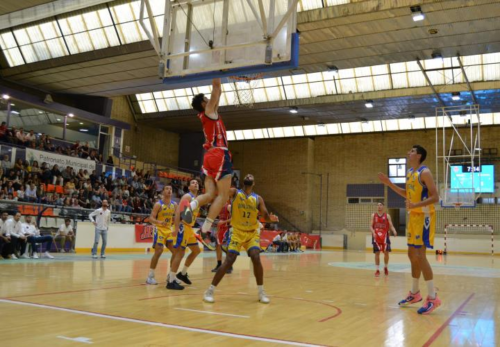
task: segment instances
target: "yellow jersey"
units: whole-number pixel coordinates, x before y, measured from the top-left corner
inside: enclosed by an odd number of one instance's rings
[[[157,215],[156,219],[160,222],[166,222],[166,226],[157,225],[156,227],[160,229],[166,230],[170,230],[172,227],[174,219],[175,213],[175,206],[176,206],[175,202],[171,201],[168,203],[166,203],[161,200],[159,201],[160,207],[160,209]]]
[[[418,203],[425,200],[429,198],[429,194],[428,189],[423,183],[420,178],[421,173],[428,167],[422,166],[417,169],[418,170],[409,169],[407,174],[406,181],[406,196],[409,201],[413,203]],[[409,212],[414,213],[435,213],[435,208],[433,204],[427,206],[413,209]]]
[[[259,198],[257,194],[253,193],[247,196],[244,191],[238,190],[232,202],[231,217],[231,224],[235,229],[243,231],[256,231],[259,227],[258,215],[259,211]]]
[[[185,225],[187,225],[193,227],[195,225],[197,217],[198,217],[200,209],[199,205],[195,210],[192,211],[193,215],[192,222],[188,224],[183,221],[181,222]],[[197,197],[190,192],[188,194],[190,195],[192,199],[195,199]]]

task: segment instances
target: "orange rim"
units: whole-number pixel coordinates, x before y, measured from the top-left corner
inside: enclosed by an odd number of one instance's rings
[[[262,78],[264,74],[262,73],[258,73],[258,74],[247,76],[231,76],[228,78],[237,81],[243,81],[247,82]]]

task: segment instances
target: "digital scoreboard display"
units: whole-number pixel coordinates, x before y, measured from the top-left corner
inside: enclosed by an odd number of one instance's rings
[[[452,165],[450,174],[451,180],[451,189],[468,188],[474,188],[476,193],[494,193],[494,165],[483,165],[479,166],[461,165]]]

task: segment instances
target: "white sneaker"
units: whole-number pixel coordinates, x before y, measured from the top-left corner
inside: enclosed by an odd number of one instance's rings
[[[105,255],[101,255],[101,259],[106,259],[106,256]]]
[[[264,304],[268,304],[270,303],[270,299],[269,299],[264,291],[261,291],[259,294],[259,302],[263,303]]]
[[[174,281],[181,285],[183,285],[183,282],[176,277],[175,277]]]
[[[213,303],[215,302],[214,295],[214,291],[212,289],[208,289],[204,294],[203,301],[207,302],[208,303]]]
[[[61,253],[65,253],[67,252],[63,249],[61,249]]]
[[[48,253],[50,252],[45,252],[42,257],[44,258],[53,259],[55,258],[53,256]]]
[[[26,253],[25,253],[20,257],[23,259],[29,259],[30,258],[28,254]]]
[[[93,260],[94,259],[97,259],[98,257],[98,256],[94,254],[95,255],[92,255]]]
[[[157,285],[158,283],[155,279],[154,277],[148,277],[146,281],[146,284],[151,285]]]
[[[72,249],[68,252],[71,253],[76,253],[74,249]]]
[[[15,254],[12,254],[10,259],[18,260],[16,259],[18,259]]]
[[[33,259],[39,259],[38,253],[33,253]]]

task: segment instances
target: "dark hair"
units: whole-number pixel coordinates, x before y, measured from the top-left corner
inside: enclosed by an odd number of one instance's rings
[[[418,145],[414,145],[412,148],[416,149],[417,154],[419,154],[421,155],[420,162],[421,163],[425,161],[427,155],[427,151],[422,146]]]
[[[199,94],[194,96],[192,100],[192,107],[199,112],[203,112],[204,110],[204,106],[203,108],[202,104],[204,101],[204,97],[206,96],[202,93]]]
[[[381,205],[385,206],[384,202],[379,202],[376,204],[383,204]]]
[[[67,219],[66,217],[65,222],[71,222],[71,221],[68,217]]]

